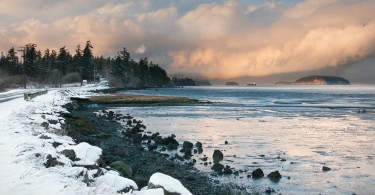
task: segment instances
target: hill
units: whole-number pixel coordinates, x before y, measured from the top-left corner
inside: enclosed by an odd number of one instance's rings
[[[292,84],[301,85],[350,85],[350,83],[348,80],[341,77],[333,76],[328,76],[314,75],[312,76],[304,77],[297,80]]]

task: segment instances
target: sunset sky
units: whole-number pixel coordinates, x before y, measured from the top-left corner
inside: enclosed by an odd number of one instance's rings
[[[31,42],[36,44],[43,52],[46,48],[57,49],[65,45],[72,54],[77,44],[84,45],[87,40],[91,40],[95,55],[114,56],[122,47],[126,47],[134,58],[147,57],[167,69],[168,73],[198,76],[210,79],[227,79],[257,80],[273,82],[279,79],[291,79],[308,74],[326,74],[343,76],[356,83],[375,83],[375,0],[279,0],[267,1],[255,0],[203,1],[191,0],[187,1],[165,0],[105,0],[0,0],[0,51],[5,53],[12,46],[17,48]]]

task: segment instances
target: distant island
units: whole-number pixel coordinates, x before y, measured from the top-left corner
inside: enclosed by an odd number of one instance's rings
[[[227,86],[235,86],[240,85],[236,82],[228,82],[224,84]]]
[[[275,83],[275,85],[350,85],[350,83],[348,80],[341,77],[334,76],[330,76],[312,75],[314,76],[310,76],[304,77],[299,79],[294,82],[280,81]]]

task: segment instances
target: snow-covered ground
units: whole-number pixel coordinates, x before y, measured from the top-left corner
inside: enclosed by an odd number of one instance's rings
[[[61,106],[69,102],[70,96],[79,96],[90,95],[87,91],[94,88],[87,86],[83,88],[57,89],[50,90],[46,95],[39,96],[30,101],[26,101],[22,98],[17,98],[0,104],[0,194],[116,194],[120,191],[132,189],[128,194],[164,194],[163,188],[168,191],[183,194],[191,194],[187,189],[183,187],[179,181],[171,177],[158,173],[152,176],[148,185],[156,187],[160,189],[149,189],[143,186],[137,186],[135,182],[127,178],[121,177],[117,172],[107,170],[103,168],[85,168],[85,165],[94,166],[98,163],[102,150],[96,146],[92,146],[87,143],[75,143],[72,138],[66,136],[63,128],[64,124],[64,118],[60,117],[60,113],[68,112]],[[73,152],[74,157],[70,156]]]

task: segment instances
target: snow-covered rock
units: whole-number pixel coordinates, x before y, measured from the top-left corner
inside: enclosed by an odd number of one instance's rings
[[[99,177],[95,179],[95,186],[101,188],[104,186],[108,186],[115,189],[119,192],[120,191],[124,191],[126,192],[130,190],[131,189],[138,189],[138,187],[136,183],[132,180],[116,175],[112,174],[106,174],[104,175]]]
[[[148,189],[151,189],[162,188],[168,193],[184,195],[192,195],[192,193],[183,186],[180,181],[170,176],[160,173],[156,172],[158,173],[154,173],[150,178],[148,185]]]
[[[83,165],[81,166],[88,165],[96,165],[102,154],[102,149],[98,147],[94,146],[91,145],[85,142],[83,142],[75,146],[69,146],[64,149],[73,149],[75,153],[76,157],[80,159],[79,161],[74,161],[74,164],[77,165]]]

